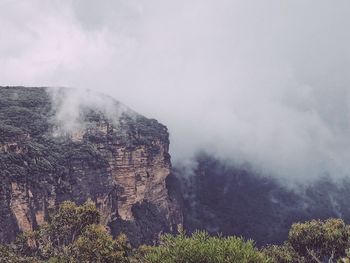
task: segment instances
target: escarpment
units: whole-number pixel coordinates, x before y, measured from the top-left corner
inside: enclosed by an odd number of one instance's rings
[[[169,143],[167,128],[155,120],[148,119],[126,108],[119,103],[108,98],[108,113],[105,107],[85,103],[74,109],[75,113],[71,127],[64,127],[65,116],[57,117],[62,108],[71,105],[62,103],[69,98],[69,89],[60,90],[54,101],[47,88],[0,87],[0,242],[7,242],[14,239],[17,232],[31,230],[44,223],[50,210],[66,199],[80,204],[89,199],[93,200],[101,213],[101,221],[110,227],[114,235],[122,231],[127,233],[134,244],[153,242],[161,232],[174,231],[178,225],[182,224],[181,213],[176,210],[176,206],[169,196],[166,186],[166,180],[170,173],[171,163],[168,151]],[[66,108],[67,120],[73,115]]]

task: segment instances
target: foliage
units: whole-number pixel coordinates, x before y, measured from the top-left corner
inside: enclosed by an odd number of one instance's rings
[[[344,221],[340,219],[329,219],[324,221],[318,220],[313,220],[303,223],[299,223],[293,224],[289,232],[288,239],[284,245],[280,246],[270,246],[264,249],[265,254],[273,258],[275,262],[334,262],[344,257],[345,257],[345,251],[349,246],[350,230],[349,226],[345,225]]]
[[[24,134],[24,132],[19,128],[9,125],[3,124],[5,123],[0,122],[0,142],[4,143],[5,142],[9,139],[11,139],[16,138],[16,137]]]
[[[39,262],[39,261],[31,257],[23,256],[19,255],[19,253],[9,246],[0,246],[0,262],[13,263],[35,263]]]
[[[302,256],[309,257],[312,252],[316,257],[322,259],[325,257],[330,257],[333,253],[335,258],[345,254],[345,250],[349,244],[350,228],[340,219],[329,219],[324,221],[318,220],[314,220],[304,223],[299,223],[293,224],[289,233],[288,241],[295,250]]]
[[[73,257],[77,262],[96,263],[103,262],[114,263],[112,262],[124,263],[128,262],[128,256],[127,252],[131,249],[128,243],[127,239],[125,235],[121,235],[115,240],[111,237],[103,225],[93,225],[89,225],[78,239],[72,244]]]
[[[69,245],[73,243],[88,225],[99,223],[99,214],[95,206],[91,201],[87,201],[83,206],[76,206],[74,202],[66,201],[61,204],[57,212],[52,215],[48,223],[39,228],[37,231],[25,233],[28,241],[33,244],[35,254],[39,255],[44,258],[47,258],[64,254],[67,254],[69,249]]]
[[[205,232],[198,232],[200,231],[194,233],[191,237],[187,237],[183,232],[176,236],[166,235],[161,238],[161,242],[159,246],[143,248],[143,262],[154,263],[162,262],[165,263],[200,263],[243,262],[241,263],[247,262],[251,263],[258,262],[270,262],[266,256],[255,248],[253,241],[245,241],[241,238],[235,237],[229,237],[225,238],[221,237],[211,237]]]
[[[99,224],[99,214],[93,202],[88,201],[81,206],[77,206],[74,202],[67,201],[62,203],[57,211],[50,216],[48,223],[42,226],[37,231],[26,232],[19,236],[15,242],[9,246],[4,247],[0,247],[0,262],[43,262],[58,263],[93,262],[99,263],[128,262],[127,254],[130,249],[126,235],[121,235],[114,240],[105,227]]]
[[[302,263],[306,262],[304,258],[299,255],[298,254],[290,245],[288,242],[287,242],[282,245],[278,246],[279,245],[269,245],[261,250],[267,256],[273,260],[273,262],[280,263]]]
[[[339,260],[337,261],[340,263],[350,263],[350,250],[349,248],[345,250],[345,253],[347,255]]]
[[[198,231],[189,236],[182,232],[175,236],[168,234],[161,236],[159,244],[155,246],[142,246],[133,251],[126,236],[122,234],[113,239],[106,227],[99,224],[100,216],[93,202],[89,201],[80,206],[70,201],[62,202],[57,211],[49,215],[48,222],[36,230],[19,235],[15,242],[0,246],[0,262],[19,263],[76,263],[80,262],[93,263],[193,263],[228,263],[232,262],[261,263],[306,263],[337,262],[350,263],[350,227],[340,219],[316,220],[293,224],[289,232],[288,238],[283,245],[270,245],[260,250],[255,247],[253,240],[246,241],[242,238],[231,236],[232,237],[211,236],[205,232]]]

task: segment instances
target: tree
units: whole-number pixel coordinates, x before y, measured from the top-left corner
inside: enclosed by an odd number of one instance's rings
[[[187,237],[183,232],[176,236],[168,235],[161,236],[161,242],[159,246],[142,248],[142,255],[140,262],[155,263],[215,263],[225,262],[260,263],[270,262],[266,256],[255,248],[253,241],[245,241],[241,238],[235,237],[229,237],[225,238],[221,237],[211,237],[205,232],[195,232],[191,237]]]
[[[28,243],[31,244],[34,254],[43,258],[58,257],[69,253],[69,245],[73,243],[84,230],[88,226],[92,224],[98,224],[100,217],[95,205],[92,201],[88,201],[81,206],[77,206],[74,202],[64,201],[59,207],[57,212],[53,213],[49,219],[47,224],[45,224],[35,231],[25,233]]]
[[[267,256],[272,259],[273,262],[278,263],[306,263],[305,258],[304,258],[298,254],[288,242],[286,242],[282,245],[269,245],[261,250]]]
[[[125,235],[120,235],[114,240],[105,226],[99,225],[100,216],[93,202],[89,201],[79,207],[74,202],[66,201],[61,204],[56,212],[51,215],[47,223],[41,226],[37,231],[26,232],[19,236],[15,242],[9,246],[4,247],[0,247],[0,262],[17,262],[30,263],[38,262],[61,263],[74,263],[83,262],[110,263],[117,262],[124,263],[128,262],[128,253],[131,248]]]
[[[307,259],[321,262],[326,259],[337,259],[345,255],[345,250],[349,245],[349,239],[350,235],[349,226],[346,226],[343,220],[339,219],[329,219],[324,221],[318,220],[314,220],[301,224],[302,223],[293,224],[289,233],[288,241],[297,253]]]
[[[0,245],[0,262],[13,263],[39,263],[39,261],[32,257],[23,256],[18,254],[16,250],[9,246],[2,245],[1,247]]]
[[[97,263],[124,263],[128,262],[128,251],[131,251],[131,248],[129,244],[125,235],[121,235],[116,238],[118,239],[113,239],[109,234],[104,226],[100,225],[93,224],[88,226],[75,242],[73,243],[71,248],[73,257],[76,262]]]
[[[344,257],[345,257],[345,250],[349,247],[350,229],[341,219],[329,219],[324,221],[318,220],[313,220],[303,223],[299,223],[293,224],[289,232],[288,239],[284,245],[280,246],[270,246],[264,249],[264,253],[273,258],[275,262],[315,262],[319,263],[324,262],[334,262]]]

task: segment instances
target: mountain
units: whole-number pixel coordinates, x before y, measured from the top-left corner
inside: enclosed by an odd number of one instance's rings
[[[191,175],[178,167],[172,167],[169,152],[169,136],[167,128],[155,120],[146,118],[107,96],[91,92],[84,92],[63,88],[0,87],[0,244],[12,241],[19,232],[35,229],[46,221],[52,210],[67,199],[81,204],[90,199],[94,202],[102,216],[102,223],[108,227],[114,236],[122,232],[126,233],[134,246],[156,243],[160,233],[174,232],[183,227],[189,233],[199,229],[207,230],[210,234],[236,235],[254,239],[260,247],[268,243],[280,243],[286,239],[292,223],[312,219],[323,219],[331,217],[343,218],[346,222],[350,222],[349,191],[350,181],[345,179],[334,182],[328,178],[321,178],[312,184],[289,188],[276,179],[258,174],[247,166],[238,167],[205,153],[198,154],[195,160],[196,167]]]
[[[238,167],[214,157],[206,153],[199,153],[196,158],[196,167],[190,176],[178,168],[174,173],[179,181],[183,206],[184,222],[184,227],[189,233],[202,228],[212,234],[220,233],[226,236],[235,235],[253,239],[260,246],[268,244],[279,244],[287,239],[289,229],[293,223],[314,219],[341,218],[350,223],[350,208],[348,202],[350,198],[350,181],[346,179],[335,182],[326,177],[315,181],[311,184],[287,187],[273,177],[264,176],[255,172],[247,165],[243,167]]]
[[[66,199],[81,204],[90,199],[94,201],[102,216],[102,222],[110,228],[113,235],[123,232],[128,234],[130,241],[135,245],[154,242],[160,233],[175,231],[182,223],[182,216],[177,204],[168,193],[166,182],[171,170],[170,156],[168,152],[169,146],[169,135],[166,127],[155,120],[144,117],[134,112],[118,102],[98,94],[92,96],[101,97],[102,104],[98,105],[88,102],[74,107],[69,99],[75,94],[69,89],[32,88],[18,87],[0,87],[0,242],[8,242],[14,239],[18,232],[31,230],[44,223],[50,211]],[[69,129],[63,121],[70,118],[73,125]]]

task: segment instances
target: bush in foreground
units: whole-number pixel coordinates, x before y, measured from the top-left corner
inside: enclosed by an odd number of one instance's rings
[[[48,223],[41,226],[38,230],[24,233],[18,237],[16,241],[9,245],[0,247],[0,262],[17,263],[41,263],[45,262],[54,263],[76,263],[80,262],[89,263],[125,263],[129,262],[128,253],[131,249],[128,243],[125,235],[121,235],[115,239],[112,238],[105,226],[99,224],[99,214],[95,206],[91,201],[87,201],[84,205],[78,207],[75,203],[67,201],[62,203],[57,211],[49,218]]]
[[[89,201],[80,206],[68,201],[62,203],[56,212],[50,216],[48,222],[36,230],[19,235],[16,241],[10,244],[0,246],[0,262],[13,263],[76,263],[80,262],[89,263],[233,263],[321,263],[325,262],[332,263],[339,262],[350,263],[350,227],[340,219],[316,220],[293,224],[289,232],[288,238],[283,245],[270,245],[260,250],[255,247],[253,241],[237,237],[214,237],[205,232],[198,231],[188,237],[182,232],[175,236],[171,235],[163,235],[158,245],[154,246],[142,246],[138,249],[131,248],[125,235],[120,235],[113,239],[107,228],[99,223],[100,216],[93,202]]]
[[[303,223],[299,223],[293,224],[289,232],[288,239],[283,245],[279,246],[274,245],[266,247],[263,251],[267,255],[275,261],[273,262],[284,263],[295,263],[330,262],[348,262],[345,258],[347,255],[346,251],[350,246],[350,230],[349,226],[345,224],[343,220],[339,219],[329,219],[324,221],[318,220],[313,220]]]
[[[205,232],[195,232],[191,237],[187,237],[183,232],[176,236],[166,235],[161,238],[160,245],[155,247],[147,247],[141,248],[141,254],[144,254],[142,258],[141,262],[154,263],[211,263],[230,262],[253,263],[263,263],[271,262],[266,256],[255,248],[253,241],[245,241],[241,238],[235,237],[211,237]]]

